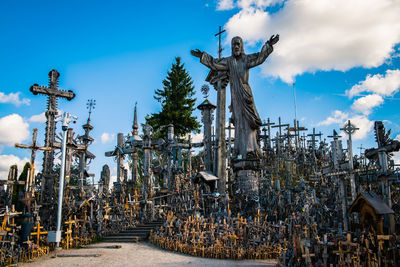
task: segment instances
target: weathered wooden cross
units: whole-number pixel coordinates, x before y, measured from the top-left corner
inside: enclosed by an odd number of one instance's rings
[[[35,170],[34,166],[36,154],[37,150],[46,151],[50,151],[53,149],[50,147],[46,147],[38,146],[36,142],[37,142],[37,129],[35,128],[33,129],[32,138],[32,144],[30,145],[20,144],[16,143],[15,146],[17,148],[29,149],[31,150],[30,167],[29,176],[27,181],[25,185],[25,190],[28,191],[30,190],[30,187],[33,182],[34,174]]]

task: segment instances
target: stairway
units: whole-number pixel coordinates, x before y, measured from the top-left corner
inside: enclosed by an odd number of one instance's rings
[[[102,242],[125,243],[131,243],[129,242],[135,243],[148,240],[150,233],[151,230],[155,231],[158,228],[162,225],[163,225],[163,221],[155,221],[146,223],[143,224],[139,224],[135,227],[118,233],[103,237]]]

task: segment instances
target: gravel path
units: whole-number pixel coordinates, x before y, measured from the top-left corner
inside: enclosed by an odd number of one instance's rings
[[[100,243],[92,245],[88,248],[79,249],[63,250],[58,251],[34,260],[33,262],[19,265],[17,266],[31,267],[38,266],[42,267],[65,266],[75,266],[92,267],[110,266],[114,267],[123,266],[160,266],[164,267],[171,266],[275,266],[276,262],[272,261],[258,260],[248,260],[238,261],[228,260],[210,259],[190,256],[178,253],[163,250],[149,243]],[[105,248],[119,244],[122,247],[117,249],[113,248]],[[64,257],[55,257],[57,254]],[[69,255],[74,257],[65,257]]]

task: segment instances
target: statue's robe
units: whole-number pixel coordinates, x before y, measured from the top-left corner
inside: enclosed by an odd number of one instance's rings
[[[251,88],[248,83],[249,75],[249,69],[262,64],[273,50],[272,46],[265,43],[260,52],[248,55],[243,53],[238,57],[231,56],[226,58],[216,59],[204,52],[201,57],[200,62],[214,71],[227,71],[229,75],[231,95],[231,101],[230,110],[232,114],[233,123],[235,127],[235,135],[234,150],[237,155],[241,154],[244,159],[248,152],[258,151],[259,149],[257,141],[257,131],[262,124],[262,122],[256,109]]]

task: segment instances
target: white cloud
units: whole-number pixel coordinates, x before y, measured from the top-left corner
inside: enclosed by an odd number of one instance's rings
[[[13,93],[9,93],[8,95],[2,92],[0,92],[0,103],[10,103],[16,105],[14,106],[19,106],[23,104],[26,105],[30,105],[30,99],[25,98],[21,99],[20,98],[20,93],[22,92]]]
[[[400,70],[396,69],[397,70],[387,70],[385,75],[377,74],[373,76],[368,75],[364,81],[362,81],[356,85],[354,85],[351,89],[346,91],[346,95],[347,95],[351,98],[359,94],[364,92],[368,92],[376,94],[383,96],[391,96],[398,92],[400,88]]]
[[[342,124],[348,119],[349,115],[348,113],[340,111],[341,110],[335,110],[335,111],[331,113],[333,114],[323,121],[320,122],[316,125],[321,126],[326,126],[334,124]]]
[[[271,14],[265,10],[266,5],[275,3],[275,1],[240,1],[240,11],[231,18],[225,26],[228,32],[228,40],[234,36],[239,35],[251,45],[262,40],[267,41],[272,34],[280,33],[280,40],[270,58],[268,63],[262,65],[264,75],[282,78],[285,82],[291,83],[296,75],[306,72],[337,70],[344,71],[359,66],[368,68],[379,66],[394,54],[394,46],[400,42],[400,21],[397,16],[400,12],[400,1],[382,0],[333,0],[327,1],[301,0],[289,0],[275,13]]]
[[[282,0],[238,0],[237,2],[237,6],[243,9],[246,9],[252,7],[263,9],[269,6],[272,6],[278,3],[280,3],[284,1]]]
[[[42,123],[46,122],[46,118],[45,113],[44,111],[43,113],[36,115],[31,116],[29,119],[30,122],[38,122]]]
[[[366,135],[371,132],[372,134],[373,125],[374,127],[374,122],[369,120],[367,116],[361,115],[358,115],[354,116],[349,119],[351,123],[352,124],[359,129],[355,131],[355,132],[352,136],[352,140],[359,140],[363,139],[368,136]],[[342,132],[340,135],[342,136],[346,136],[348,135]],[[345,125],[341,125],[342,128]]]
[[[103,144],[113,141],[115,135],[114,134],[106,133],[106,132],[102,134],[101,137],[101,143]]]
[[[29,134],[29,123],[25,122],[23,118],[17,114],[13,114],[0,118],[0,143],[10,146],[14,146],[15,143],[19,143],[23,141],[28,138]]]
[[[0,180],[7,180],[8,178],[9,169],[11,165],[17,164],[18,168],[18,175],[21,173],[26,162],[30,162],[31,161],[27,158],[20,159],[20,158],[14,155],[0,155]]]
[[[264,9],[265,8],[269,6],[272,6],[276,4],[281,3],[284,1],[282,0],[239,0],[235,2],[236,1],[230,0],[219,0],[217,4],[217,8],[216,9],[221,11],[224,10],[230,10],[236,7],[236,6],[243,9],[246,9],[251,7]]]
[[[220,10],[229,10],[234,8],[233,0],[220,0],[217,4],[217,8],[215,9]]]
[[[373,94],[372,95],[368,95],[355,100],[352,105],[351,108],[355,111],[361,113],[365,115],[369,115],[372,111],[373,108],[378,106],[382,104],[384,101],[381,95]]]

